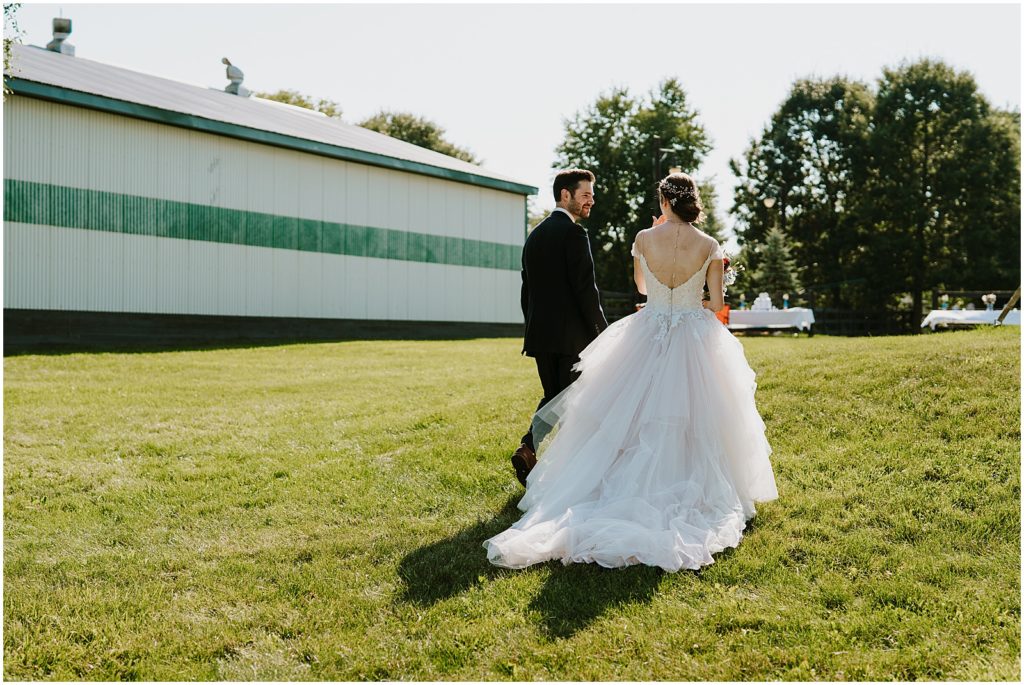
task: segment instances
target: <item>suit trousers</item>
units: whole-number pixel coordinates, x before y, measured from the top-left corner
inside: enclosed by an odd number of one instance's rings
[[[541,408],[578,378],[580,373],[572,371],[572,366],[580,361],[578,355],[550,354],[536,354],[535,359],[544,394],[537,407],[537,411]],[[536,450],[532,427],[524,436],[521,441]],[[536,436],[538,442],[542,441],[544,436]]]

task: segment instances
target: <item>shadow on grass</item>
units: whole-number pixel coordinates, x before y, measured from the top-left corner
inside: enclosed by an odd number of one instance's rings
[[[665,574],[661,569],[647,566],[634,566],[618,569],[607,569],[594,564],[572,564],[564,567],[560,562],[548,563],[551,572],[540,592],[530,603],[530,608],[542,615],[542,627],[552,638],[566,638],[585,628],[612,608],[629,604],[647,603],[651,601]]]
[[[399,575],[405,585],[400,600],[423,605],[430,605],[468,591],[473,586],[509,573],[536,573],[547,571],[548,577],[537,596],[530,603],[529,608],[541,615],[543,629],[553,638],[569,637],[589,625],[613,607],[627,604],[650,602],[665,574],[662,570],[644,566],[635,566],[622,569],[606,569],[594,564],[573,564],[566,567],[557,561],[535,566],[522,571],[512,571],[494,566],[488,561],[482,543],[512,525],[521,515],[516,506],[519,495],[509,499],[499,513],[492,520],[479,522],[448,538],[422,547],[408,554],[399,564]]]
[[[417,549],[409,554],[400,562],[398,572],[405,585],[401,600],[423,605],[433,604],[466,591],[472,586],[490,578],[498,576],[503,571],[488,562],[482,543],[512,525],[522,515],[515,506],[522,496],[514,496],[509,498],[499,513],[490,521],[481,521],[459,532],[453,536]]]
[[[523,325],[458,322],[311,319],[280,317],[263,317],[24,310],[4,308],[4,356],[37,355],[61,355],[79,353],[146,353],[218,350],[301,344],[374,340],[467,340],[481,338],[520,337]]]

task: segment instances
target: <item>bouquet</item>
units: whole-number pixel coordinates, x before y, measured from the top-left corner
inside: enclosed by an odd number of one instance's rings
[[[723,259],[724,272],[723,279],[723,294],[728,290],[726,289],[734,284],[738,276],[739,272],[744,270],[743,266],[738,264],[733,265],[732,260],[726,255]]]

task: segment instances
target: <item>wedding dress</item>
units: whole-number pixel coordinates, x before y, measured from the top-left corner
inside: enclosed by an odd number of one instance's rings
[[[517,507],[526,513],[515,525],[483,543],[491,563],[519,569],[543,561],[592,562],[608,568],[644,564],[672,571],[697,568],[713,563],[712,555],[739,543],[747,521],[755,514],[755,503],[775,499],[777,494],[763,422],[754,404],[755,378],[740,343],[700,301],[711,260],[723,258],[717,243],[700,268],[686,281],[672,289],[658,280],[634,245],[648,287],[647,307],[612,324],[582,352],[576,368],[582,375],[534,415],[534,435],[547,434],[538,447],[538,463],[527,479],[527,491]]]

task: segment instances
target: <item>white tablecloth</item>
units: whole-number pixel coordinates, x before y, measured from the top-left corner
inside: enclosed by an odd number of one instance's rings
[[[781,310],[758,311],[730,309],[729,316],[729,328],[739,330],[750,328],[795,328],[808,331],[815,321],[813,310],[800,307]]]
[[[995,323],[1001,312],[1000,308],[991,311],[985,310],[932,310],[921,323],[921,327],[929,326],[933,331],[939,324],[979,325]],[[1014,309],[1009,312],[1003,322],[1004,325],[1020,325],[1020,309]]]

